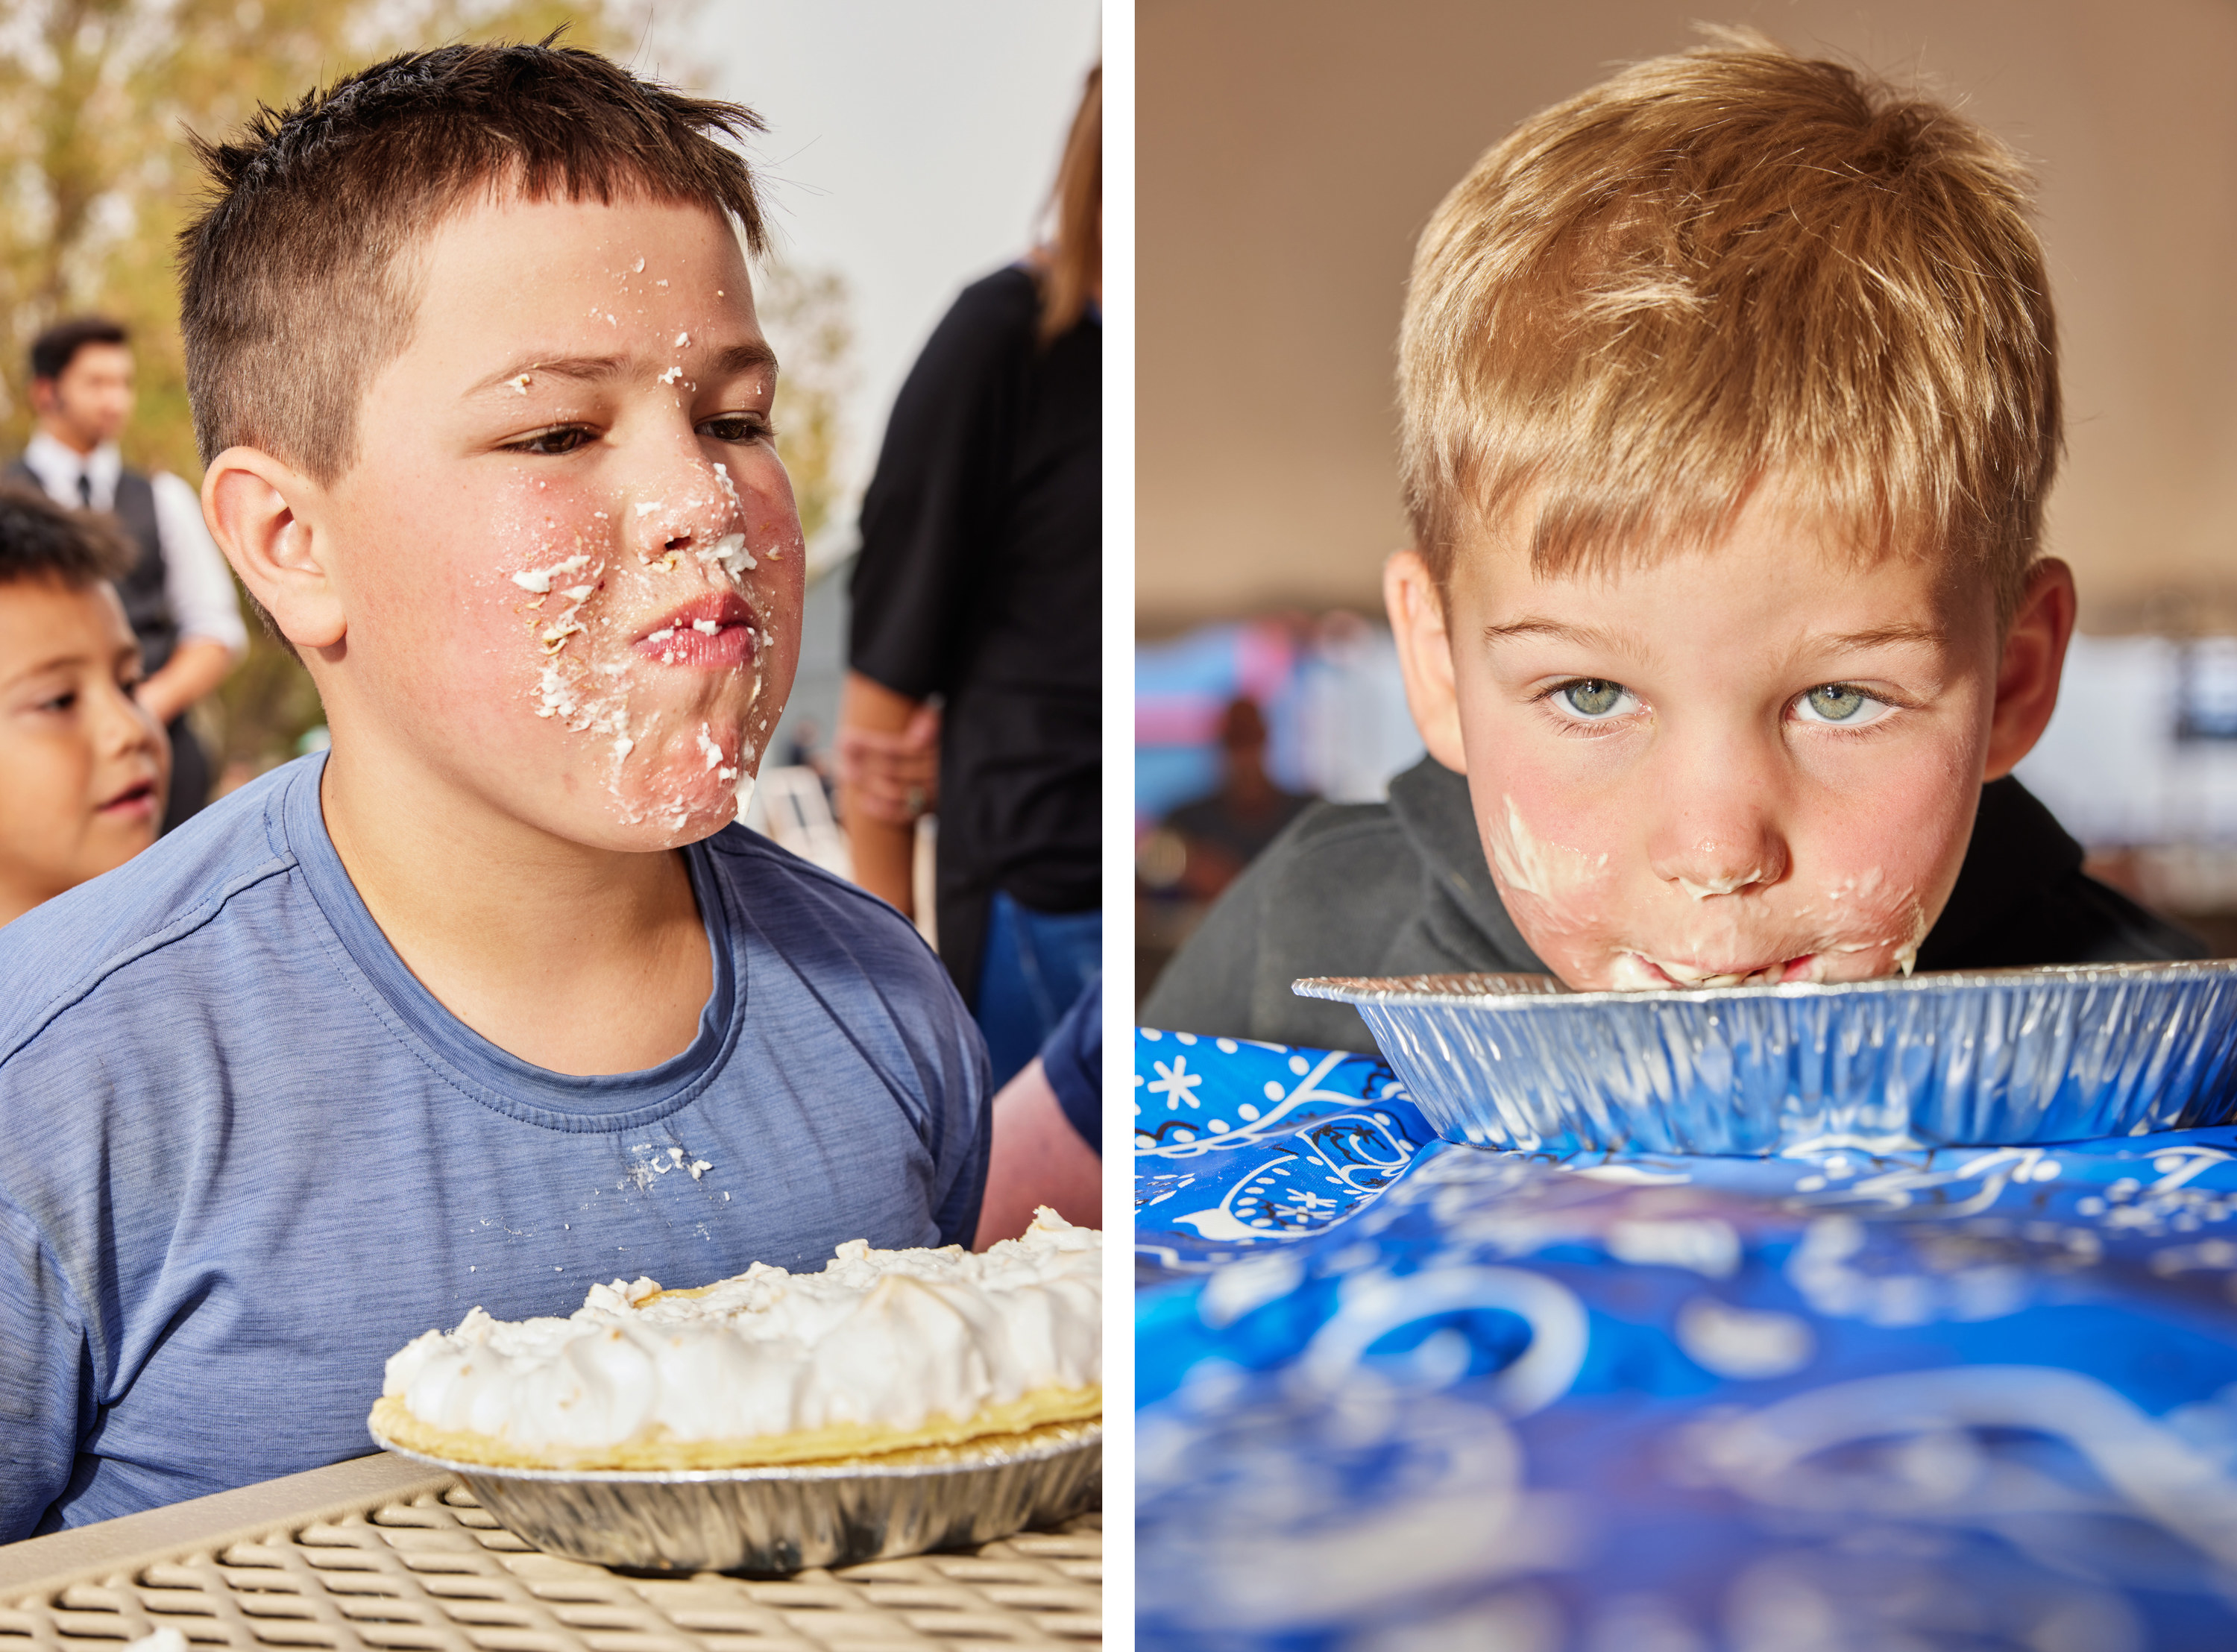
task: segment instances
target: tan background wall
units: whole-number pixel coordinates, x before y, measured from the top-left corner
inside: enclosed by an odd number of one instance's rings
[[[1403,539],[1392,459],[1391,354],[1412,240],[1442,193],[1518,118],[1598,80],[1613,63],[1693,44],[1691,18],[1751,22],[1797,49],[1839,56],[1904,81],[1919,70],[2034,161],[2064,340],[2069,455],[2053,505],[2053,548],[2078,569],[2086,629],[2237,622],[2237,0],[1877,0],[1699,7],[1675,0],[1598,0],[1572,5],[1465,0],[1138,0],[1138,606],[1145,632],[1281,605],[1374,607],[1380,559]]]

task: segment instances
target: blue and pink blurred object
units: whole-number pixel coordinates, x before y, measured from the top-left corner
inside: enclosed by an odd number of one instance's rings
[[[1394,647],[1387,629],[1345,611],[1318,615],[1273,616],[1209,626],[1171,640],[1137,646],[1135,817],[1138,834],[1153,826],[1176,806],[1216,790],[1221,780],[1219,733],[1224,711],[1237,698],[1250,698],[1264,712],[1270,733],[1267,762],[1273,780],[1286,789],[1344,802],[1379,800],[1389,777],[1418,760],[1422,748],[1405,708]]]

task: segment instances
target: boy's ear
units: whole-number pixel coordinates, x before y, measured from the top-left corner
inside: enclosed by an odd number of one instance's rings
[[[1409,712],[1431,757],[1455,773],[1466,773],[1452,655],[1443,601],[1424,559],[1415,550],[1394,553],[1384,565],[1383,589],[1386,609],[1395,637]]]
[[[2069,566],[2056,559],[2045,559],[2036,566],[2017,612],[2005,635],[1997,675],[1984,778],[1990,781],[2005,777],[2037,742],[2055,709],[2065,654],[2075,625],[2076,602],[2073,578]]]
[[[201,491],[204,516],[240,579],[297,649],[326,649],[340,642],[347,628],[340,592],[329,563],[330,541],[317,525],[324,494],[316,483],[272,455],[253,447],[235,446],[219,454],[205,472]]]

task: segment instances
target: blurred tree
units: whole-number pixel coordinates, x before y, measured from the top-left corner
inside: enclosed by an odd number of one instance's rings
[[[827,536],[843,507],[844,406],[855,385],[850,296],[842,275],[833,270],[801,268],[774,262],[756,273],[756,313],[780,359],[779,387],[775,415],[780,454],[790,477],[811,560],[810,576],[820,574],[833,560]]]
[[[564,25],[570,43],[625,56],[634,44],[632,0],[11,0],[0,9],[0,442],[21,443],[30,431],[25,353],[30,338],[57,316],[99,308],[135,327],[142,404],[126,442],[132,460],[195,475],[196,465],[176,327],[172,245],[200,187],[183,131],[218,135],[238,127],[262,102],[281,107],[349,69],[426,43],[460,39],[535,39]]]
[[[30,431],[27,358],[30,339],[57,317],[94,310],[112,315],[133,329],[141,399],[124,444],[129,463],[199,478],[177,324],[172,245],[200,188],[185,129],[214,136],[234,130],[262,103],[283,108],[313,86],[393,53],[447,40],[540,39],[564,24],[568,43],[628,58],[649,26],[650,0],[0,0],[0,455],[18,451]],[[812,543],[836,506],[835,467],[849,339],[845,289],[836,275],[771,270],[764,275],[766,324],[784,357],[783,451]],[[321,720],[315,690],[290,653],[252,626],[252,655],[208,707],[211,737],[236,779],[285,759]],[[672,3],[663,8],[664,27],[679,21]]]

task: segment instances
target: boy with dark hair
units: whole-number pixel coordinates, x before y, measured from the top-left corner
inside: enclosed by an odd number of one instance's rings
[[[2042,512],[2062,441],[2055,328],[2023,168],[2006,148],[1955,111],[1735,29],[1698,49],[1641,63],[1521,124],[1453,189],[1419,242],[1401,338],[1402,460],[1415,545],[1388,563],[1384,589],[1412,712],[1430,759],[1394,782],[1388,805],[1313,809],[1227,892],[1149,995],[1142,1019],[1158,1027],[1356,1050],[1374,1047],[1356,1010],[1292,996],[1297,977],[1546,970],[1587,991],[1859,979],[1905,971],[2197,956],[2196,943],[2081,872],[2082,850],[2009,775],[2050,718],[2075,604],[2069,571],[2041,554]]]
[[[246,652],[247,642],[232,580],[203,520],[194,488],[168,472],[142,473],[123,464],[117,443],[134,406],[134,361],[126,329],[107,318],[89,315],[56,323],[35,338],[29,356],[36,429],[23,456],[0,474],[42,490],[60,506],[104,512],[121,528],[134,556],[115,582],[148,673],[138,696],[166,727],[174,758],[163,819],[167,830],[202,807],[210,790],[209,762],[188,721],[188,711],[216,688]]]
[[[142,677],[140,654],[113,582],[130,570],[134,559],[122,540],[98,518],[62,510],[30,489],[0,481],[0,925],[136,855],[154,841],[159,825],[168,758],[161,727],[135,696]]]
[[[969,1241],[987,1155],[986,1054],[936,959],[890,909],[732,824],[795,668],[804,570],[798,517],[771,438],[776,361],[757,324],[741,242],[762,244],[754,180],[722,139],[755,129],[747,110],[679,95],[589,53],[547,47],[452,47],[380,63],[203,150],[213,194],[183,240],[184,323],[208,517],[237,573],[318,682],[333,745],[226,799],[139,861],[0,934],[0,1344],[10,1366],[0,1424],[0,1540],[360,1455],[386,1356],[477,1305],[511,1319],[567,1310],[590,1281],[648,1274],[681,1286],[768,1263],[812,1267],[851,1238],[884,1248]]]

